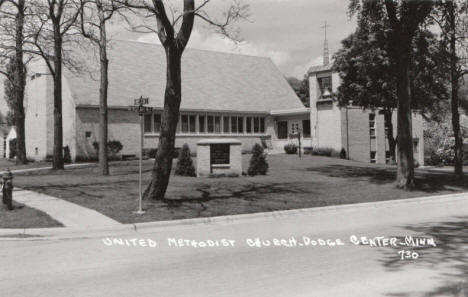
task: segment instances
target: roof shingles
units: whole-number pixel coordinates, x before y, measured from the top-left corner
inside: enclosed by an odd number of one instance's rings
[[[269,112],[273,110],[279,110],[303,108],[302,104],[283,76],[269,58],[224,53],[192,49],[187,49],[184,53],[182,59],[182,110],[215,110],[254,112]],[[142,96],[150,98],[150,106],[162,108],[164,100],[166,66],[164,49],[159,45],[130,41],[113,41],[109,51],[109,85],[108,102],[109,106],[126,106],[132,104],[134,98]],[[99,83],[87,74],[76,75],[66,71],[66,75],[76,105],[99,105]]]

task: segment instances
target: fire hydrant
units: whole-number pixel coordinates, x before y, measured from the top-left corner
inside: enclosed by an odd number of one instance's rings
[[[2,178],[3,182],[2,187],[2,200],[8,209],[9,210],[13,210],[13,200],[12,196],[13,186],[13,176],[10,170],[8,168],[7,171],[3,174]]]

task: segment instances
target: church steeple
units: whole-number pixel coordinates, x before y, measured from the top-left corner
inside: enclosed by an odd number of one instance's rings
[[[327,28],[330,27],[327,23],[327,21],[325,21],[325,25],[320,28],[324,28],[325,34],[324,44],[323,61],[323,65],[328,65],[330,61],[329,55],[329,51],[327,37]]]

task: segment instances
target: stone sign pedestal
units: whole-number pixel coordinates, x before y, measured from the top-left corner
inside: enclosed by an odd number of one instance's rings
[[[235,139],[207,139],[201,140],[197,143],[197,176],[200,177],[214,175],[221,175],[238,176],[242,175],[242,163],[241,148],[242,146],[240,141]]]

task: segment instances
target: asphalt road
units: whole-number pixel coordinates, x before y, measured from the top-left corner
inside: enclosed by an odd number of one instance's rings
[[[237,222],[151,228],[127,235],[113,235],[71,239],[0,241],[0,296],[50,297],[101,296],[270,296],[373,296],[468,296],[468,196],[460,199],[442,199],[434,201],[387,204],[310,213],[241,220]],[[373,243],[395,243],[398,247],[386,246],[378,247],[353,243],[352,235],[371,238],[378,237]],[[404,246],[405,236],[426,237],[425,247]],[[264,240],[262,244],[271,246],[255,247],[257,238]],[[408,259],[401,260],[401,250],[408,251]],[[291,246],[275,246],[275,243]]]

